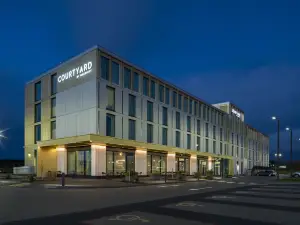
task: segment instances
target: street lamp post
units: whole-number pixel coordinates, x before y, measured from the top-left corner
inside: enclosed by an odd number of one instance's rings
[[[287,127],[286,130],[290,132],[290,175],[292,178],[293,171],[292,166],[293,162],[292,151],[293,134],[292,129]]]
[[[274,116],[273,115],[272,120],[276,120],[277,122],[277,165],[278,163],[277,168],[277,180],[279,180],[279,175],[278,171],[279,163],[280,155],[279,157],[280,152],[279,154],[280,149],[279,151],[280,147],[280,120]]]

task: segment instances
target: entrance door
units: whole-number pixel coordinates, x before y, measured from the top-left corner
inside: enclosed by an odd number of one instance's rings
[[[126,153],[126,170],[127,172],[134,171],[135,171],[135,166],[134,153]]]
[[[87,175],[91,175],[91,154],[90,150],[81,150],[76,152],[76,173],[77,175],[81,175],[85,176]]]

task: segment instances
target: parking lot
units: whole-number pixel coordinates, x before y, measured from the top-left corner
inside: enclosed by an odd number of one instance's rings
[[[45,196],[49,195],[42,204],[45,210],[40,207],[39,211],[44,212],[47,208],[49,212],[52,210],[54,214],[48,216],[36,215],[31,218],[25,219],[29,214],[24,212],[24,219],[21,221],[11,222],[2,224],[28,224],[32,225],[37,224],[96,224],[114,225],[123,224],[159,224],[163,223],[170,224],[180,224],[233,225],[265,225],[269,224],[298,225],[298,221],[300,209],[300,185],[294,184],[283,184],[276,182],[272,182],[273,179],[256,178],[249,180],[237,180],[233,182],[226,182],[218,181],[210,182],[190,183],[174,185],[160,185],[145,187],[93,190],[51,190],[41,193],[35,193],[39,196]],[[54,202],[55,198],[60,199],[65,199],[59,206]],[[32,199],[32,208],[36,205],[37,200]],[[31,189],[18,189],[25,191],[27,196]],[[57,207],[56,214],[51,207]],[[25,210],[19,207],[20,212]],[[72,202],[71,199],[77,200]]]

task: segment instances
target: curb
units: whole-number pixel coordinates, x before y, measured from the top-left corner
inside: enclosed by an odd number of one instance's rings
[[[71,186],[65,185],[67,186],[53,185],[54,186],[47,184],[41,185],[46,189],[96,189],[111,188],[109,189],[118,188],[127,188],[136,187],[149,186],[162,185],[175,184],[182,183],[197,182],[208,181],[206,180],[195,180],[191,181],[176,182],[168,183],[143,183],[127,185],[115,186],[87,186],[81,185],[75,186],[77,185]]]

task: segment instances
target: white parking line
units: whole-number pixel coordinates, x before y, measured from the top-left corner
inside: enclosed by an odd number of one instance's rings
[[[209,189],[213,187],[202,187],[204,188],[200,188],[188,189],[191,191],[196,191],[200,190]]]
[[[237,184],[245,184],[245,182],[240,182]]]
[[[232,184],[237,182],[227,182],[225,183]]]

